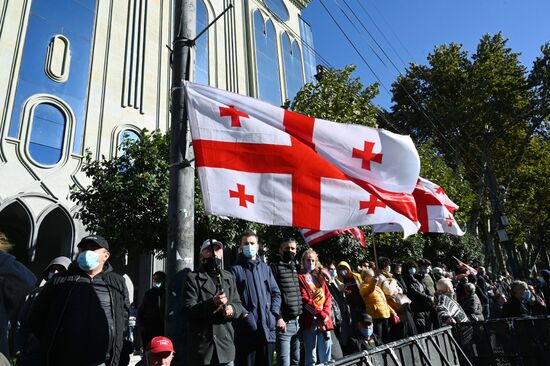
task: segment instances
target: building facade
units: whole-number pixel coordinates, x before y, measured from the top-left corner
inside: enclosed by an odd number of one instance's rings
[[[87,233],[75,216],[79,208],[69,197],[70,186],[84,187],[89,183],[80,170],[85,152],[89,151],[95,159],[115,156],[124,137],[138,139],[142,130],[167,129],[169,125],[170,52],[173,5],[171,0],[0,0],[0,142],[0,228],[15,246],[13,254],[36,273],[40,272],[52,258],[61,255],[74,256],[76,243]],[[300,14],[310,0],[237,0],[230,11],[209,28],[197,41],[193,58],[196,67],[192,79],[200,83],[265,100],[279,106],[287,99],[292,99],[301,86],[312,79],[315,69],[311,30]],[[230,0],[196,0],[197,28],[199,32],[230,4]],[[134,268],[157,270],[163,267],[150,256],[134,259]],[[143,288],[150,284],[150,274],[137,280]]]

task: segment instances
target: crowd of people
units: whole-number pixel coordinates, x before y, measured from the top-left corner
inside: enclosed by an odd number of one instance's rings
[[[184,277],[181,314],[186,323],[187,345],[186,355],[175,355],[173,344],[164,334],[165,273],[157,271],[153,276],[153,288],[147,291],[136,313],[138,338],[128,335],[130,308],[127,289],[123,278],[109,264],[109,243],[98,235],[86,236],[78,245],[76,262],[64,257],[54,258],[38,279],[4,250],[0,250],[1,283],[4,308],[0,314],[1,327],[0,352],[9,357],[9,348],[18,365],[77,365],[112,366],[127,365],[135,348],[129,340],[143,344],[143,365],[169,365],[174,357],[184,357],[190,365],[271,366],[275,359],[278,366],[315,365],[448,325],[499,318],[549,314],[545,299],[550,299],[550,270],[542,270],[539,278],[527,282],[516,280],[505,274],[497,276],[486,272],[484,268],[451,270],[441,263],[434,265],[427,259],[393,262],[387,257],[378,257],[376,263],[367,261],[355,267],[344,261],[336,263],[326,262],[311,247],[298,255],[297,242],[291,238],[281,240],[278,250],[268,261],[261,256],[259,238],[253,231],[242,233],[237,261],[223,269],[224,244],[217,240],[206,240],[200,248],[200,262],[197,269]],[[11,329],[7,329],[8,319],[12,319]],[[7,346],[10,333],[11,347]]]

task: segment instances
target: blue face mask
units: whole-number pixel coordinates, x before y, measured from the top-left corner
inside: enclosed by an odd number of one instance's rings
[[[414,267],[410,267],[408,270],[409,274],[413,275],[416,274],[416,268]]]
[[[310,263],[305,263],[304,265],[304,269],[308,272],[309,272],[313,271],[314,267],[314,265]]]
[[[161,288],[163,284],[159,282],[154,282],[153,285],[153,287],[157,288]]]
[[[529,290],[525,290],[523,293],[523,298],[528,301],[532,300],[531,299],[532,294],[531,293]]]
[[[78,255],[77,260],[78,265],[82,270],[87,271],[93,270],[99,266],[99,254],[94,251],[88,250],[86,250]]]
[[[257,247],[254,245],[244,245],[243,248],[243,253],[245,257],[249,258],[253,258],[257,253]]]
[[[371,327],[367,328],[361,328],[361,332],[363,336],[367,338],[372,336],[373,334],[373,328]]]
[[[428,268],[424,267],[421,267],[420,269],[420,273],[423,274],[428,274]]]
[[[337,274],[336,270],[331,270],[329,271],[332,278],[335,278]]]
[[[349,274],[348,270],[343,269],[338,271],[341,277],[346,278],[347,278],[348,274]]]

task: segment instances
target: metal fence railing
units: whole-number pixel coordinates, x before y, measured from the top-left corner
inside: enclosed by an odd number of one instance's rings
[[[380,346],[372,350],[359,353],[323,364],[329,366],[346,366],[350,365],[365,366],[457,366],[465,363],[469,364],[465,355],[460,348],[457,341],[452,337],[451,327],[445,327],[437,330],[425,333],[412,337]]]
[[[550,316],[543,317],[515,318],[498,319],[478,322],[456,324],[453,328],[453,335],[473,365],[478,366],[498,366],[502,365],[511,366],[550,366]]]

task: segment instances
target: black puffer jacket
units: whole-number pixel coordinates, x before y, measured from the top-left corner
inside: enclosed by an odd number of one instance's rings
[[[41,342],[42,349],[46,356],[48,364],[57,366],[72,365],[100,364],[105,361],[108,351],[111,357],[111,366],[118,366],[123,343],[123,334],[126,329],[129,306],[128,291],[123,277],[113,272],[111,267],[106,263],[104,270],[92,279],[73,263],[66,272],[54,277],[46,284],[33,304],[29,318],[30,327]],[[97,291],[96,286],[100,286],[106,291]],[[105,306],[106,301],[111,306]],[[107,316],[108,311],[111,316]]]
[[[297,318],[302,312],[302,302],[298,278],[297,267],[296,262],[284,262],[279,256],[275,262],[271,264],[271,269],[281,292],[282,301],[281,306],[281,312],[280,316],[286,321]]]

